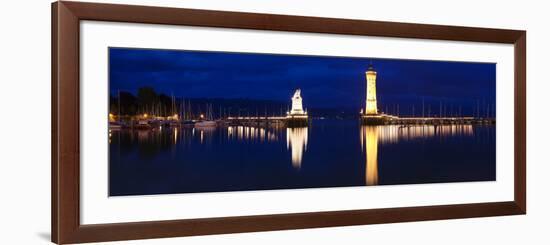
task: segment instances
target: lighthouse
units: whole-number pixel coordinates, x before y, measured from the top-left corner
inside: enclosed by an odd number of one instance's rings
[[[370,64],[365,74],[366,74],[367,85],[366,88],[366,100],[365,115],[377,115],[378,113],[377,105],[376,84],[376,79],[377,73],[374,69],[372,65],[373,64]]]
[[[301,93],[301,89],[297,89],[291,99],[292,103],[292,107],[291,110],[289,114],[292,115],[305,115],[307,114],[303,109]]]
[[[377,105],[377,98],[376,83],[377,73],[372,64],[372,62],[365,73],[366,81],[366,98],[365,105],[364,109],[361,109],[361,120],[362,124],[369,125],[375,125],[386,124],[390,118],[389,116],[382,113],[379,113]]]
[[[295,94],[291,97],[292,105],[291,110],[287,111],[286,122],[286,126],[289,127],[306,127],[308,124],[308,116],[307,112],[303,108],[302,102],[301,91],[302,90],[298,89],[293,93]]]

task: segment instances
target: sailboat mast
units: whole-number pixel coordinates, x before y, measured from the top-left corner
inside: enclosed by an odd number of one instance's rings
[[[117,121],[120,122],[121,114],[122,116],[121,109],[121,101],[120,90],[118,90],[118,114]]]

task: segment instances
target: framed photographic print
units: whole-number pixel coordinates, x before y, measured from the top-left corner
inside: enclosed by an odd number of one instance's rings
[[[525,131],[526,31],[309,17],[74,2],[61,1],[52,4],[52,241],[58,244],[354,225],[525,214]]]

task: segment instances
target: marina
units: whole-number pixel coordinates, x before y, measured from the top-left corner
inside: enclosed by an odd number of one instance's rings
[[[268,115],[266,110],[263,116],[258,114],[258,107],[254,116],[249,115],[251,111],[247,111],[247,115],[240,115],[241,109],[239,109],[237,115],[231,114],[231,110],[220,106],[215,119],[212,103],[205,103],[202,108],[199,104],[198,114],[193,112],[195,106],[181,98],[177,104],[175,97],[171,96],[170,106],[169,110],[165,104],[152,105],[152,114],[149,109],[144,109],[149,112],[132,116],[109,114],[109,130],[128,129],[147,130],[159,127],[196,127],[200,128],[209,127],[238,126],[277,127],[303,127],[309,125],[310,117],[304,108],[302,100],[301,89],[296,89],[290,99],[291,103],[290,109],[283,114],[281,109],[279,115]],[[457,125],[480,124],[496,124],[494,112],[484,104],[485,116],[481,116],[479,105],[472,111],[472,115],[463,116],[460,109],[453,115],[448,116],[446,110],[440,104],[439,113],[427,117],[423,101],[420,115],[414,114],[414,108],[412,115],[404,116],[394,115],[380,111],[377,103],[376,84],[377,72],[371,64],[365,73],[366,77],[366,94],[365,107],[360,110],[358,120],[364,125]],[[120,111],[121,96],[119,90],[118,103],[118,111]]]
[[[113,79],[119,81],[110,91],[108,123],[109,161],[109,196],[115,196],[316,188],[488,181],[496,180],[496,112],[494,92],[495,65],[477,63],[280,55],[187,51],[115,49],[111,54],[120,53],[122,60],[111,62],[114,66]],[[145,76],[136,67],[144,69],[158,68],[154,63],[174,69],[165,73],[162,69]],[[121,73],[128,75],[119,82]],[[143,61],[138,54],[145,54]]]

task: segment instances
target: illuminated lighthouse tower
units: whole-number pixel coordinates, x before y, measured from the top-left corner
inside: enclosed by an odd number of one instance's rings
[[[303,108],[302,102],[301,91],[300,89],[297,89],[294,94],[291,98],[292,102],[292,106],[290,111],[287,112],[286,122],[288,127],[303,127],[308,125],[308,117],[307,112]]]
[[[292,106],[291,110],[289,114],[292,115],[305,115],[307,114],[303,109],[301,94],[301,90],[299,89],[297,89],[294,94],[292,98],[291,97],[292,102]]]
[[[367,79],[366,94],[367,92],[366,100],[365,115],[377,115],[378,113],[377,105],[376,84],[376,77],[377,73],[376,72],[371,64],[366,72],[366,81]]]
[[[366,72],[365,71],[367,84],[366,89],[366,97],[365,108],[361,110],[361,118],[362,124],[384,124],[388,118],[384,115],[378,112],[377,103],[376,81],[377,73],[371,63]]]

